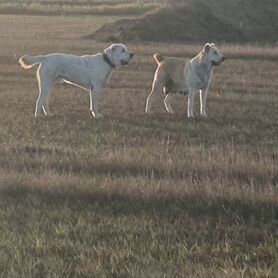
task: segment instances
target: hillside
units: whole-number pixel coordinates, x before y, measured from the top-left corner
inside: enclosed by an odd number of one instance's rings
[[[112,23],[107,24],[101,27],[95,32],[87,37],[103,41],[119,40],[124,41],[134,40],[155,41],[162,41],[166,42],[173,41],[209,41],[242,42],[276,42],[278,35],[278,0],[266,0],[262,1],[254,0],[209,0],[184,0],[171,2],[183,2],[179,4],[169,4],[137,19],[125,19]]]

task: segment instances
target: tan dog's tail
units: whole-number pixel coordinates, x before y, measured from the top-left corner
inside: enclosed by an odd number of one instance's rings
[[[158,64],[162,63],[164,61],[164,57],[161,55],[157,53],[156,52],[153,56],[157,63]]]
[[[44,56],[33,56],[26,55],[22,56],[19,60],[20,61],[18,61],[22,68],[27,69],[29,69],[33,67],[34,65],[39,64],[43,61],[44,61],[46,57]]]

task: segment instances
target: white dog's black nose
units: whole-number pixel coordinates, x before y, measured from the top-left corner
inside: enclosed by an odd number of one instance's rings
[[[222,60],[223,62],[226,58],[224,55],[222,58]]]
[[[131,59],[134,55],[131,51],[130,56]]]

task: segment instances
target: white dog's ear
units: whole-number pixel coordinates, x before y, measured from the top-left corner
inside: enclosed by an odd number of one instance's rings
[[[110,46],[104,49],[104,53],[109,57],[113,56],[112,55],[112,46]]]
[[[112,51],[114,51],[118,48],[117,47],[116,45],[112,45],[111,48]]]
[[[205,53],[209,53],[208,52],[211,46],[211,44],[207,43],[206,43],[203,49],[204,54]]]
[[[104,49],[103,52],[106,53],[110,50],[110,47],[108,47]]]
[[[104,48],[104,53],[105,53],[110,57],[111,57],[113,52],[116,51],[117,47],[117,45],[115,44],[113,44],[111,45],[105,49]]]

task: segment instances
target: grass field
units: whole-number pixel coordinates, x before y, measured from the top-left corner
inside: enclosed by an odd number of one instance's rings
[[[171,116],[163,111],[162,98],[157,102],[153,115],[144,115],[145,101],[150,89],[155,66],[152,56],[154,52],[172,55],[191,57],[201,49],[202,45],[154,44],[149,43],[128,45],[136,55],[129,67],[115,72],[109,86],[103,90],[101,106],[104,118],[100,120],[93,119],[89,112],[89,94],[80,89],[61,84],[57,85],[50,101],[51,117],[34,119],[34,111],[37,92],[35,69],[24,71],[16,62],[22,54],[41,54],[55,52],[63,52],[82,55],[101,51],[107,45],[82,39],[100,25],[117,17],[74,17],[4,16],[0,17],[0,106],[0,277],[198,277],[202,278],[277,277],[278,219],[277,186],[277,137],[278,133],[277,112],[278,107],[277,88],[277,49],[270,47],[223,45],[219,47],[228,58],[222,66],[217,68],[208,99],[208,120],[198,117],[198,100],[196,96],[195,119],[185,118],[185,99],[178,95],[174,107],[177,113]]]

